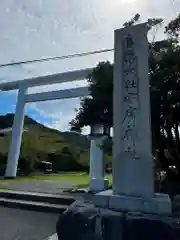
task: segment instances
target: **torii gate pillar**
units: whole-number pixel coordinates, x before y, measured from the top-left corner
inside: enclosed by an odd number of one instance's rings
[[[19,89],[17,101],[16,108],[12,130],[12,134],[10,146],[10,150],[9,150],[7,163],[5,175],[6,178],[12,178],[16,177],[18,163],[20,150],[22,136],[23,130],[24,121],[25,109],[25,95],[27,88],[25,85],[22,85]]]

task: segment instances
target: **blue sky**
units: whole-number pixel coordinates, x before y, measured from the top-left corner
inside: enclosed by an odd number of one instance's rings
[[[114,29],[120,28],[124,22],[130,19],[137,12],[141,14],[143,20],[147,20],[148,17],[161,17],[165,19],[165,23],[175,17],[176,12],[180,12],[180,4],[179,0],[174,0],[174,6],[171,0],[94,0],[87,1],[83,0],[20,0],[16,1],[12,0],[0,0],[0,17],[1,15],[0,28],[1,32],[0,39],[0,63],[5,63],[15,61],[29,60],[49,56],[58,56],[113,47],[113,33]],[[61,72],[95,66],[100,61],[113,59],[112,52],[95,56],[72,59],[20,66],[4,68],[0,68],[0,81],[11,81],[50,73]],[[68,129],[68,123],[75,114],[74,108],[78,108],[80,99],[70,99],[72,100],[57,101],[27,104],[26,113],[38,121],[48,126],[64,131]],[[0,114],[4,114],[14,112],[17,92],[5,93],[0,91]],[[30,91],[35,92],[45,91],[48,87],[49,89],[66,88],[86,85],[86,81],[74,83],[52,86],[40,87]],[[157,38],[163,38],[162,29],[157,33]]]
[[[1,92],[0,95],[1,100],[0,103],[0,114],[3,115],[4,115],[8,113],[15,113],[15,112],[16,94],[8,94],[4,92]],[[44,116],[40,114],[40,112],[35,109],[32,108],[27,106],[26,109],[26,114],[30,116],[34,119],[35,119],[39,122],[46,124],[50,124],[49,125],[53,124],[53,123],[52,119],[47,116]]]

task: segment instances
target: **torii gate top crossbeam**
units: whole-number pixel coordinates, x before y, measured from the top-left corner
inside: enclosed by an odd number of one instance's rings
[[[59,83],[76,81],[79,80],[83,80],[87,78],[89,74],[91,74],[93,70],[93,68],[88,68],[86,69],[73,71],[55,74],[42,76],[24,79],[25,80],[20,80],[8,82],[0,83],[0,90],[5,91],[19,89],[20,85],[24,84],[28,87],[32,87],[46,85]]]

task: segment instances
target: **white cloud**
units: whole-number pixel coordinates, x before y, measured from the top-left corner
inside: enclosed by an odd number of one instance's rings
[[[58,121],[63,128],[63,125],[67,125],[67,124],[71,119],[72,116],[76,114],[75,113],[74,108],[79,106],[79,100],[71,100],[67,99],[69,100],[64,100],[50,101],[35,103],[28,104],[31,109],[38,111],[41,116],[46,117],[48,116],[49,118],[52,122],[53,123],[57,125]]]
[[[136,0],[132,1],[128,0],[91,0],[87,1],[81,0],[22,0],[17,1],[11,0],[1,0],[0,5],[0,12],[1,18],[0,27],[1,31],[0,42],[0,48],[1,52],[0,59],[0,63],[16,61],[36,59],[48,56],[57,56],[102,49],[107,48],[113,48],[113,30],[121,27],[123,23],[132,17],[135,13],[139,12],[143,20],[147,20],[148,17],[164,17],[166,23],[171,19],[175,17],[174,9],[170,0],[161,0],[157,1],[147,0]],[[72,59],[35,64],[4,68],[0,68],[0,80],[11,81],[17,79],[22,79],[33,76],[44,75],[48,73],[61,72],[77,69],[80,69],[94,66],[100,61],[113,59],[112,53],[101,54],[101,55]],[[67,129],[69,121],[75,113],[74,108],[79,106],[79,99],[69,100],[37,103],[27,106],[32,108],[44,116],[52,118],[52,126],[62,130]],[[64,86],[68,88],[73,86],[73,84],[67,84],[59,86],[55,85],[32,89],[31,92],[36,92],[56,89]],[[180,4],[178,0],[174,1],[176,11],[180,10]],[[162,31],[160,31],[158,37],[162,37]],[[86,84],[82,82],[79,85]]]

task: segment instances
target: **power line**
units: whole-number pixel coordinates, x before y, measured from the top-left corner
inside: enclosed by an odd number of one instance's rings
[[[4,64],[0,64],[0,68],[1,67],[16,66],[17,65],[33,63],[44,62],[54,60],[52,61],[59,60],[73,58],[87,56],[103,53],[110,52],[114,50],[115,49],[101,49],[103,50],[99,50],[88,52],[79,53],[67,55],[62,56],[50,57],[37,59],[24,61],[13,62]]]
[[[80,57],[93,55],[102,53],[111,52],[115,50],[112,48],[108,49],[106,49],[98,50],[87,52],[72,54],[60,56],[50,57],[43,58],[30,60],[24,61],[18,61],[16,62],[14,61],[10,63],[0,64],[0,68],[3,67],[13,66],[20,65],[24,64],[22,65],[33,63],[45,62],[49,61],[53,61],[66,59]],[[175,1],[171,0],[172,3],[175,3],[173,2]],[[157,29],[155,34],[156,36],[157,31]],[[155,37],[154,35],[154,39],[155,41]]]

